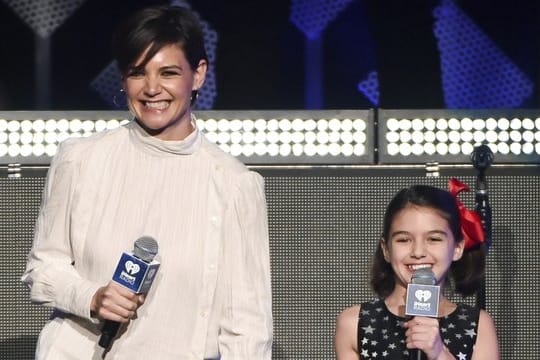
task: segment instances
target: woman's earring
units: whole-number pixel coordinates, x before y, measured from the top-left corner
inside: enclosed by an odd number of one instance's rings
[[[126,109],[127,107],[127,102],[125,90],[122,87],[113,97],[113,103],[116,109]]]
[[[190,99],[190,105],[194,105],[198,97],[198,90],[192,90],[191,96]]]

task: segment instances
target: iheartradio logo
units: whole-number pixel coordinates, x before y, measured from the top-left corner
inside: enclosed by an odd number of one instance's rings
[[[407,285],[406,307],[405,314],[412,316],[419,316],[438,317],[438,311],[440,292],[440,287],[435,285],[417,284],[412,283]]]
[[[416,299],[422,302],[426,302],[430,299],[432,295],[430,291],[426,290],[416,290],[415,295]]]
[[[130,260],[125,263],[125,270],[126,270],[128,274],[133,275],[137,274],[140,270],[140,266]]]

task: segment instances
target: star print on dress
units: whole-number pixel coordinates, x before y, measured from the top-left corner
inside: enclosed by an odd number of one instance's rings
[[[367,350],[362,350],[361,354],[362,356],[362,358],[367,358],[369,356]]]
[[[366,333],[367,334],[373,334],[373,331],[376,329],[374,328],[370,325],[366,327],[363,327],[363,329]]]
[[[405,344],[405,329],[403,325],[407,319],[392,314],[387,308],[383,300],[377,299],[361,304],[358,327],[358,348],[362,359],[403,360],[404,356],[409,354]],[[449,315],[439,319],[441,338],[451,353],[459,360],[470,360],[477,334],[477,325],[479,317],[479,310],[469,305],[463,304],[458,304],[456,309]]]

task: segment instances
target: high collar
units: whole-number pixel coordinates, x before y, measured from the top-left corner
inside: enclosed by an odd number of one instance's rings
[[[192,154],[199,148],[202,138],[201,134],[196,125],[194,116],[192,119],[192,124],[194,129],[184,140],[162,140],[147,133],[138,123],[135,119],[125,126],[129,129],[131,139],[137,144],[140,145],[141,149],[157,154],[187,155]]]

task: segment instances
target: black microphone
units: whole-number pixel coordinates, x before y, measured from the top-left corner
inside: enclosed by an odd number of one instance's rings
[[[480,172],[485,172],[490,166],[493,163],[494,157],[493,153],[489,146],[482,144],[482,145],[475,147],[471,155],[471,161],[474,167]]]
[[[486,236],[485,243],[487,249],[491,245],[492,231],[492,216],[491,207],[489,202],[488,189],[485,173],[488,168],[490,167],[494,160],[494,156],[489,146],[484,144],[474,148],[474,150],[471,156],[471,161],[473,165],[478,172],[476,182],[475,210],[481,216],[483,228]]]
[[[486,170],[490,167],[494,160],[494,156],[489,146],[483,144],[476,147],[471,155],[471,162],[478,172],[476,179],[475,211],[480,215],[485,236],[485,248],[486,254],[490,247],[492,239],[492,212],[489,200],[488,188],[485,174]],[[481,284],[477,290],[476,297],[476,304],[481,310],[486,308],[485,300],[486,302],[485,276],[483,276],[481,280]]]
[[[411,283],[407,286],[406,307],[405,314],[411,316],[417,316],[438,317],[438,311],[440,291],[440,286],[435,285],[436,281],[433,271],[429,268],[420,268],[413,273]],[[418,349],[412,350],[410,359],[421,360],[426,358],[424,353]]]
[[[112,280],[137,294],[144,294],[148,292],[151,286],[160,265],[154,258],[158,251],[158,245],[155,239],[148,236],[144,236],[134,241],[134,248],[132,253],[124,252],[119,261],[113,276]],[[102,328],[99,344],[103,348],[108,349],[116,335],[120,327],[120,323],[115,321],[106,320]]]

